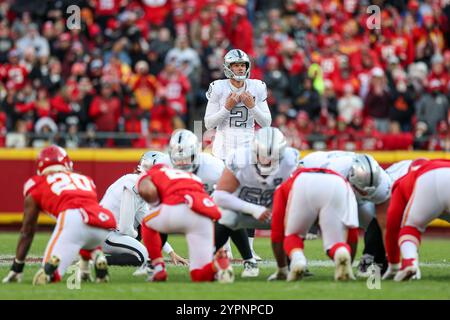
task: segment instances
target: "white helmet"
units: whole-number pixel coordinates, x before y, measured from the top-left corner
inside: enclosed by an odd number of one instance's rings
[[[236,80],[241,81],[248,79],[250,75],[251,63],[249,58],[247,54],[243,51],[239,49],[232,49],[225,55],[224,60],[223,69],[224,67],[224,73],[227,78]],[[246,63],[247,67],[245,75],[236,75],[231,69],[231,65],[234,63]]]
[[[143,173],[149,170],[154,165],[163,163],[164,164],[168,164],[168,162],[167,155],[162,152],[156,151],[149,151],[145,153],[144,153],[141,158],[137,166],[136,171],[139,173]]]
[[[350,183],[354,188],[357,192],[363,196],[371,196],[375,191],[380,181],[380,172],[381,168],[372,156],[365,154],[359,154],[354,157],[353,163],[349,172],[348,179]]]
[[[277,169],[280,161],[282,160],[287,144],[286,140],[282,132],[278,128],[270,127],[264,127],[256,131],[252,147],[252,151],[257,169],[258,169],[261,175],[270,175],[270,173]]]
[[[188,130],[184,129],[179,129],[174,132],[171,137],[169,144],[169,156],[173,167],[185,171],[190,172],[194,172],[198,167],[198,156],[201,147],[198,139],[196,135],[192,132]]]

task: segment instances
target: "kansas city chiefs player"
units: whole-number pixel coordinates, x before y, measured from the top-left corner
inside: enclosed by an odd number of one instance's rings
[[[37,174],[29,179],[24,186],[24,219],[14,261],[11,270],[2,282],[21,282],[25,259],[31,245],[36,229],[39,212],[43,211],[55,217],[57,222],[53,233],[45,251],[42,267],[34,276],[33,285],[39,285],[59,281],[68,267],[74,260],[79,253],[84,260],[94,259],[97,282],[104,282],[108,280],[107,262],[100,248],[110,231],[116,229],[116,222],[112,213],[99,205],[94,183],[91,178],[74,172],[72,168],[72,162],[63,148],[53,145],[43,149],[38,155],[37,164]]]

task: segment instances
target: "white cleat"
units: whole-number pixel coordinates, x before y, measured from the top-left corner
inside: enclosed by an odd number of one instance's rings
[[[394,281],[398,282],[402,281],[406,281],[412,279],[420,279],[420,272],[417,259],[403,259],[402,262],[402,266],[400,270],[397,273],[394,278]]]
[[[153,269],[152,269],[150,264],[148,263],[144,263],[138,268],[134,271],[132,275],[136,277],[145,276],[149,276],[153,273]]]
[[[251,278],[258,277],[259,273],[259,269],[257,263],[252,262],[248,261],[244,261],[244,269],[240,276],[243,278]]]
[[[342,247],[342,248],[337,249],[334,257],[334,261],[336,266],[335,273],[335,280],[340,281],[355,280],[355,278],[353,274],[351,262],[351,258],[350,254],[346,248]]]
[[[305,274],[307,268],[307,264],[306,259],[299,259],[297,260],[292,260],[290,265],[290,269],[286,280],[289,282],[298,281],[296,280],[301,280]]]

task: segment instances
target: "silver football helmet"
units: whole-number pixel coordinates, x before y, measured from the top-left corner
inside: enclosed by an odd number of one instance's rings
[[[223,69],[224,67],[224,73],[227,78],[232,79],[239,81],[243,81],[249,78],[250,74],[251,64],[249,57],[245,52],[239,49],[232,49],[225,55],[224,60]],[[231,65],[234,63],[246,63],[247,67],[245,75],[236,75],[231,69]]]
[[[372,156],[365,154],[359,154],[354,157],[353,163],[349,172],[348,179],[351,185],[352,185],[356,192],[365,197],[370,197],[375,191],[380,181],[380,174],[381,169],[379,165]]]
[[[156,151],[149,151],[145,153],[144,153],[141,158],[137,166],[136,171],[139,173],[143,173],[149,170],[154,165],[163,163],[164,164],[169,164],[168,162],[167,155],[162,152]]]
[[[264,127],[256,131],[252,147],[252,153],[258,170],[261,175],[269,175],[278,168],[279,164],[283,157],[287,144],[286,140],[282,132],[278,128],[270,127]]]
[[[198,167],[198,156],[200,152],[201,146],[197,137],[194,133],[188,130],[184,129],[179,129],[174,132],[171,137],[169,144],[169,156],[173,167],[185,171],[190,172],[194,172]]]

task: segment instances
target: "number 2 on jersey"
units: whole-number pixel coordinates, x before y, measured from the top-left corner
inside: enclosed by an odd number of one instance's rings
[[[230,112],[230,127],[241,127],[246,128],[247,126],[246,122],[248,119],[248,109],[244,106],[235,106]]]
[[[59,196],[63,191],[75,190],[88,191],[94,191],[90,181],[87,177],[74,173],[69,174],[65,173],[55,173],[47,176],[47,181],[51,188],[52,192]]]

